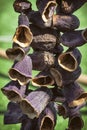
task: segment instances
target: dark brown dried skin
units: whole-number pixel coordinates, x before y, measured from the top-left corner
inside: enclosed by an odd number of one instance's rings
[[[6,50],[6,53],[10,59],[18,61],[23,60],[24,56],[29,52],[30,48],[30,46],[24,47],[22,47],[15,43],[13,43],[12,46],[12,48]]]
[[[19,130],[38,130],[37,127],[37,118],[31,119],[26,116],[22,121],[21,125],[21,129]]]
[[[78,47],[84,45],[87,41],[87,29],[83,29],[85,30],[80,30],[68,32],[66,32],[61,36],[60,41],[63,45],[69,47],[74,47],[72,48]]]
[[[32,126],[32,120],[28,118],[24,118],[26,119],[23,119],[21,126],[21,129],[19,130],[31,130]]]
[[[23,113],[27,114],[29,118],[34,119],[35,117],[39,117],[40,114],[45,108],[52,98],[52,94],[51,90],[46,87],[42,87],[32,92],[24,99],[23,99],[21,103],[20,103],[22,111],[23,111]]]
[[[9,58],[9,59],[19,61],[23,59],[25,55],[29,52],[30,48],[30,46],[26,47],[20,47],[18,44],[14,43],[13,42],[12,48],[8,48],[6,51],[6,53]]]
[[[56,1],[54,0],[37,0],[36,3],[38,9],[41,14],[43,21],[47,22],[50,18],[51,19],[56,9]]]
[[[13,4],[13,7],[15,11],[19,13],[23,12],[26,13],[31,11],[31,6],[32,6],[30,2],[26,0],[15,0]]]
[[[61,67],[66,70],[71,72],[75,71],[81,62],[81,60],[82,56],[80,52],[77,48],[73,49],[69,48],[66,52],[60,54],[58,58],[58,62]]]
[[[59,44],[59,40],[60,34],[59,32],[56,31],[58,30],[49,28],[42,29],[32,24],[30,26],[31,31],[33,34],[33,40],[31,44],[31,47],[35,50],[45,51],[49,51],[52,52],[53,51],[55,53],[59,52],[57,50],[59,49],[57,49]]]
[[[66,31],[70,31],[78,28],[80,24],[80,23],[79,19],[75,16],[73,15],[69,15],[59,14],[57,15],[53,15],[53,27],[55,27],[59,30],[63,32]]]
[[[17,27],[16,30],[16,31],[14,35],[12,40],[14,40],[12,41],[22,47],[26,47],[30,46],[31,42],[32,42],[33,36],[31,31],[29,27],[25,25],[21,25]]]
[[[24,114],[23,114],[21,109],[20,108],[19,104],[11,102],[10,101],[7,107],[7,110],[4,116],[4,124],[14,124],[21,123],[23,118],[24,118]]]
[[[9,58],[10,59],[14,60],[18,60],[18,61],[23,59],[25,55],[25,53],[23,49],[19,47],[15,47],[17,48],[8,48],[6,51],[6,53]]]
[[[43,86],[50,86],[48,85],[52,86],[54,83],[54,81],[52,75],[51,76],[50,71],[42,70],[44,71],[42,71],[39,73],[33,78],[32,79],[32,85],[35,86],[40,86],[38,87]]]
[[[21,13],[18,18],[18,26],[15,33],[13,37],[13,42],[17,44],[21,47],[26,47],[30,46],[31,42],[32,42],[33,36],[31,31],[29,27],[29,20],[27,16],[25,14]]]
[[[55,59],[54,55],[51,53],[44,51],[45,52],[41,51],[37,51],[39,52],[35,52],[31,54],[28,55],[31,57],[32,61],[33,68],[31,69],[36,70],[37,70],[41,71],[46,69],[49,68],[54,65]]]
[[[52,19],[50,19],[46,22],[44,22],[39,11],[32,11],[29,13],[27,13],[27,17],[28,17],[30,22],[38,27],[43,29],[49,27],[51,27],[52,23]]]
[[[55,81],[58,86],[58,87],[62,88],[64,86],[62,85],[67,85],[74,82],[80,75],[81,73],[81,69],[79,66],[75,71],[71,72],[65,70],[59,66],[56,68],[51,68],[50,71],[52,75],[53,76]]]
[[[79,97],[78,97],[68,105],[71,107],[75,107],[85,103],[87,100],[87,92],[84,92],[80,94]]]
[[[78,114],[80,114],[80,109],[84,107],[86,104],[86,103],[80,105],[76,107],[70,108],[67,103],[66,100],[62,105],[58,104],[57,109],[58,107],[58,112],[59,116],[63,116],[64,120],[65,119],[69,117],[72,117]]]
[[[40,115],[38,119],[38,123],[37,121],[38,125],[37,124],[38,128],[38,129],[43,130],[54,130],[55,124],[56,126],[57,114],[54,103],[52,102],[50,102],[46,107],[45,109]]]
[[[80,96],[83,92],[84,93],[83,87],[82,89],[81,87],[78,83],[74,82],[70,84],[64,86],[62,90],[65,98],[66,98],[66,103],[67,101],[68,105],[73,101],[79,97],[79,94]]]
[[[61,89],[60,90],[56,84],[54,88],[51,88],[51,90],[53,94],[52,101],[64,103],[62,102],[65,102],[65,98]]]
[[[62,0],[60,12],[64,13],[65,14],[70,14],[77,10],[87,2],[87,0]]]
[[[82,118],[80,114],[78,114],[74,116],[69,118],[68,127],[70,128],[67,130],[82,130],[82,129],[84,125],[83,119]]]

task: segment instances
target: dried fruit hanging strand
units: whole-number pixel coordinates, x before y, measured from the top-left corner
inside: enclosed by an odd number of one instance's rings
[[[86,103],[87,98],[87,94],[84,90],[76,81],[79,77],[81,73],[81,69],[80,65],[81,61],[81,52],[75,47],[79,47],[83,45],[87,42],[87,29],[80,30],[76,31],[79,26],[80,21],[77,16],[71,14],[78,9],[87,2],[87,0],[83,1],[82,0],[78,0],[78,2],[74,0],[36,0],[36,4],[38,11],[32,10],[32,5],[30,1],[24,0],[15,0],[13,5],[15,12],[20,13],[18,20],[18,26],[13,37],[12,48],[8,48],[6,51],[8,58],[13,60],[14,62],[12,66],[9,70],[9,76],[11,81],[1,89],[3,93],[10,101],[7,107],[7,111],[4,117],[4,124],[14,124],[21,123],[21,130],[34,130],[32,129],[41,130],[54,130],[56,124],[57,118],[57,114],[65,119],[68,118],[68,126],[67,130],[74,130],[78,129],[80,130],[83,128],[84,124],[81,116],[80,109],[84,107]],[[40,71],[36,76],[32,77],[32,70]],[[37,87],[35,91],[30,89],[30,84]],[[64,49],[63,45],[68,47],[67,51],[63,52]],[[34,49],[33,50],[32,54],[30,54],[30,48]],[[78,124],[75,123],[78,121]],[[61,32],[63,33],[61,36]]]

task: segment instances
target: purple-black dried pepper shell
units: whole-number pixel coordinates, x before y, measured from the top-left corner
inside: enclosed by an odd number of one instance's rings
[[[24,116],[24,113],[23,115],[21,108],[20,110],[20,105],[16,103],[10,102],[8,103],[10,104],[8,104],[6,113],[4,115],[4,124],[14,124],[21,123]]]
[[[87,100],[87,92],[84,92],[82,93],[73,101],[68,105],[71,107],[75,107],[80,105],[86,102]]]
[[[37,119],[36,118],[32,119],[31,119],[26,116],[23,120],[22,118],[21,129],[19,130],[39,130],[35,127],[37,127]]]
[[[25,98],[25,94],[27,86],[22,86],[16,81],[11,81],[1,89],[4,95],[7,96],[8,99],[14,102],[20,102],[21,101],[24,96]]]
[[[6,51],[6,53],[9,58],[10,59],[19,61],[23,59],[26,54],[27,54],[30,49],[30,46],[26,47],[20,47],[18,44],[14,43],[13,42],[13,47],[12,48],[8,48]]]
[[[70,14],[77,10],[87,2],[87,0],[76,0],[78,1],[74,0],[62,0],[61,4],[61,8],[60,11],[65,14]]]
[[[82,118],[80,114],[76,114],[78,115],[75,115],[69,118],[68,127],[69,127],[68,130],[82,130],[82,129],[84,125],[83,119]]]
[[[54,65],[55,59],[54,55],[51,53],[44,51],[45,52],[41,51],[36,51],[33,53],[28,55],[30,56],[32,60],[33,70],[37,70],[42,71],[48,68],[49,68]]]
[[[71,72],[75,71],[78,67],[81,62],[82,55],[81,55],[80,51],[76,48],[72,49],[70,48],[65,52],[60,54],[58,58],[58,64],[64,69]]]
[[[47,22],[50,18],[51,19],[56,9],[57,4],[55,0],[37,0],[36,3],[38,9],[42,16],[43,21]]]
[[[31,44],[33,37],[33,35],[29,27],[29,22],[28,18],[25,14],[21,14],[20,16],[19,14],[19,21],[18,22],[19,26],[17,28],[15,33],[13,37],[13,42],[14,42],[20,46],[23,47],[27,47]]]
[[[32,6],[30,2],[26,0],[15,0],[13,4],[13,9],[14,7],[15,12],[21,13],[22,12],[26,13],[31,11],[31,6]]]
[[[79,27],[80,23],[79,19],[74,15],[69,15],[60,14],[56,15],[53,15],[53,27],[55,27],[59,30],[63,32],[66,31],[70,31],[75,29]]]
[[[86,103],[80,105],[76,107],[70,108],[67,103],[68,102],[64,102],[62,105],[60,104],[57,105],[58,110],[58,114],[59,116],[63,116],[64,120],[65,119],[69,117],[71,117],[75,115],[80,113],[80,109],[84,107],[86,104]]]
[[[31,11],[31,12],[27,14],[27,18],[28,17],[30,22],[38,27],[43,29],[49,27],[53,26],[52,25],[52,19],[50,19],[46,22],[44,22],[41,15],[39,11]],[[39,19],[39,20],[38,21],[38,19]]]
[[[24,114],[25,113],[29,118],[34,119],[35,117],[39,117],[40,114],[44,109],[45,108],[52,98],[52,94],[51,90],[46,87],[42,87],[32,92],[24,99],[22,101],[20,104],[21,108]]]
[[[62,85],[67,85],[73,82],[80,76],[81,72],[81,68],[79,66],[75,71],[71,72],[65,70],[59,66],[56,68],[51,68],[50,71],[52,75],[53,76],[56,83],[58,87],[62,88],[64,86]]]
[[[53,52],[54,50],[59,44],[60,33],[55,29],[51,28],[48,28],[42,29],[32,24],[31,23],[30,28],[33,34],[33,40],[31,44],[31,46],[33,49],[33,50],[37,51],[35,50],[39,51],[37,50],[42,51],[49,51]]]
[[[55,104],[52,102],[50,102],[46,107],[45,109],[40,115],[38,119],[38,123],[37,121],[38,125],[36,126],[38,126],[40,130],[54,130],[55,125],[56,125],[57,116],[56,107],[55,109]]]
[[[85,30],[80,30],[68,32],[66,32],[61,36],[60,41],[64,46],[71,47],[76,48],[74,47],[79,47],[83,45],[87,42],[87,29],[83,29]]]
[[[28,15],[26,15],[22,13],[21,13],[18,18],[18,26],[23,25],[30,27],[29,26],[29,20],[27,16]]]
[[[62,102],[65,102],[65,98],[61,89],[58,88],[58,86],[53,87],[55,88],[51,88],[51,90],[53,94],[52,101],[64,103]]]
[[[32,77],[32,61],[30,57],[26,55],[23,60],[16,62],[14,64],[10,70],[9,71],[9,76],[12,80],[16,81],[16,80],[22,85],[24,85],[28,83]]]
[[[17,48],[8,48],[6,51],[6,53],[9,58],[10,59],[14,60],[18,60],[18,61],[23,59],[25,55],[25,53],[23,49],[19,47],[15,47]]]
[[[82,95],[84,93],[84,89],[76,82],[74,82],[67,85],[64,85],[64,87],[62,89],[64,96],[66,99],[67,104],[68,102],[69,107],[70,107],[70,103],[72,102],[80,96],[78,95]],[[86,102],[85,101],[83,102],[82,103],[82,104]],[[71,106],[71,107],[75,107],[73,106]],[[81,104],[80,103],[80,105],[81,105]]]
[[[54,81],[52,75],[51,76],[50,71],[49,71],[44,70],[40,72],[33,78],[32,79],[32,85],[35,86],[39,86],[37,87],[44,86],[50,86],[48,85],[52,86],[54,83]]]

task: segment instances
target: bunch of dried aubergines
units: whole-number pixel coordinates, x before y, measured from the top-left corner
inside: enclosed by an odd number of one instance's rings
[[[18,26],[13,37],[13,41],[12,48],[7,49],[6,52],[7,56],[15,62],[9,71],[9,76],[11,80],[8,84],[1,89],[3,93],[10,101],[7,107],[7,111],[4,116],[4,124],[12,124],[21,123],[21,130],[54,130],[57,120],[57,114],[65,119],[68,118],[68,125],[66,130],[81,130],[84,126],[84,122],[81,116],[80,109],[85,106],[87,98],[87,94],[84,90],[76,81],[81,73],[80,62],[81,64],[81,53],[77,47],[84,45],[87,41],[87,29],[79,30],[75,30],[80,26],[80,22],[77,16],[72,14],[83,5],[86,4],[87,0],[36,0],[36,4],[38,11],[32,10],[32,5],[30,1],[24,0],[15,0],[13,4],[14,10],[20,14],[18,18]],[[32,75],[32,70],[37,70],[38,74],[34,77]],[[37,88],[33,91],[30,87],[31,84]],[[65,45],[68,49],[63,52]],[[30,48],[32,48],[32,54]]]

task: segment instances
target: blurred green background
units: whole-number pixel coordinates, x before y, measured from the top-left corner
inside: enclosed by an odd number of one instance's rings
[[[15,0],[0,0],[0,48],[7,50],[6,49],[12,46],[12,38],[14,34],[15,30],[17,26],[17,23],[18,13],[15,13],[13,7],[13,1]],[[0,130],[19,130],[20,124],[14,125],[4,125],[3,122],[3,111],[5,111],[8,103],[8,101],[7,99],[1,92],[0,90]],[[11,66],[13,63],[13,62],[5,60],[5,59],[0,58],[0,88],[1,88],[11,80],[8,77],[8,71]],[[84,5],[84,6],[79,9],[79,10],[75,12],[75,16],[76,14],[80,20],[80,25],[79,29],[83,29],[87,27],[87,4]],[[79,47],[79,48],[82,54],[82,63],[81,61],[82,72],[83,74],[87,74],[87,44],[83,45],[85,46]],[[55,130],[65,130],[66,127],[67,129],[67,120],[65,120],[61,117],[58,116],[57,124]],[[86,117],[87,111],[87,107],[86,107],[81,110],[84,121],[84,126],[83,130],[87,130],[87,115]],[[37,0],[29,0],[31,1],[33,6],[31,7],[35,10],[36,9],[35,2]],[[85,90],[87,90],[87,86],[82,85],[82,88],[83,86]]]

